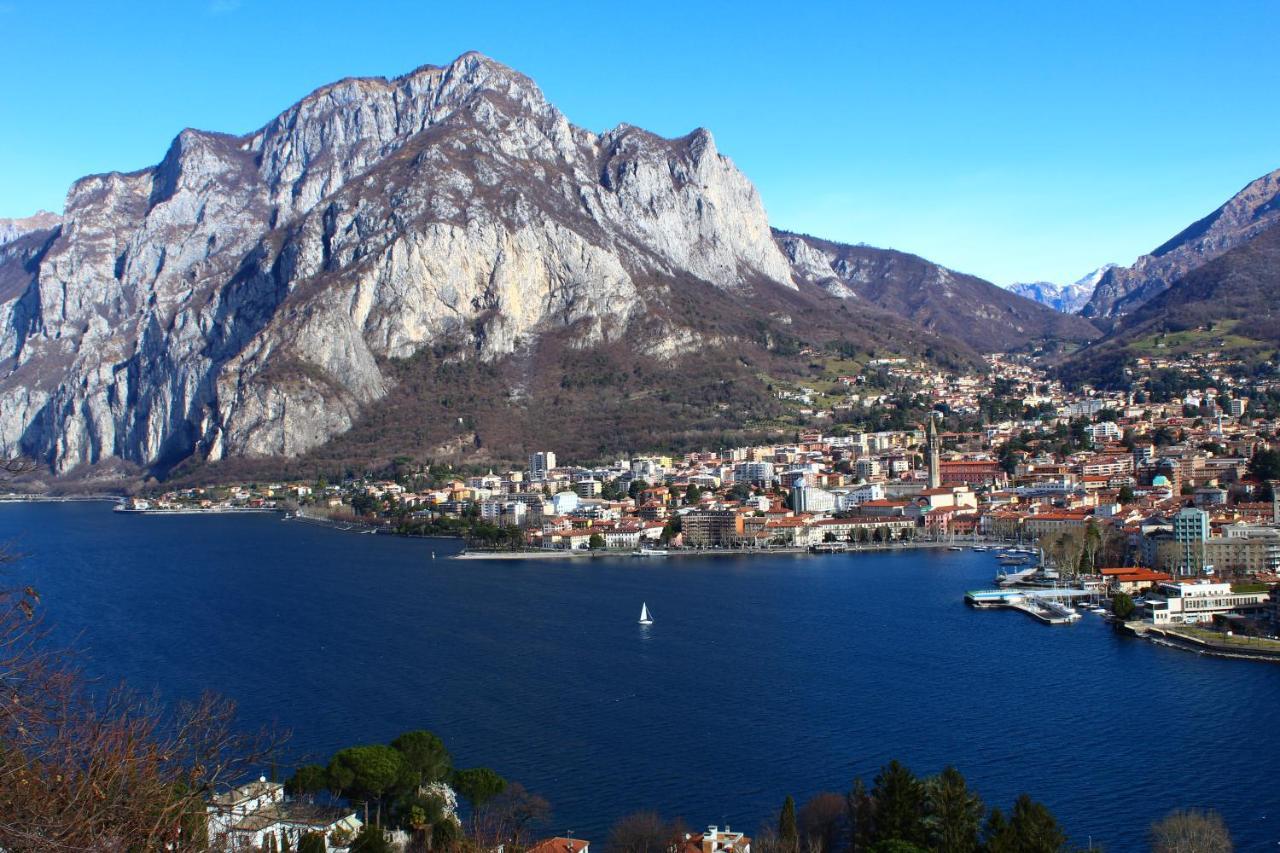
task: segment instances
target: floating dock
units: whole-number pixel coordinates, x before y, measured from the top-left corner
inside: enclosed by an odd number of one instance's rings
[[[965,604],[980,609],[1002,608],[1019,610],[1043,623],[1052,625],[1071,624],[1079,620],[1082,616],[1070,605],[1078,599],[1088,599],[1097,594],[1084,589],[1068,588],[1042,588],[1038,589],[1001,589],[968,591],[965,596]]]

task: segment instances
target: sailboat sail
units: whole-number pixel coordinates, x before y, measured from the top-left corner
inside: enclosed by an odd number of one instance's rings
[[[653,620],[651,615],[647,608],[647,604],[642,602],[642,608],[639,621],[642,624],[651,624]]]

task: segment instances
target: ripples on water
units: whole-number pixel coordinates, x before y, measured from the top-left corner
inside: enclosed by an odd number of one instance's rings
[[[790,792],[800,800],[822,789],[842,790],[895,756],[922,774],[954,762],[989,802],[1007,807],[1024,789],[1047,803],[1082,846],[1090,836],[1115,851],[1141,849],[1148,822],[1177,806],[1213,807],[1224,812],[1242,850],[1273,848],[1280,837],[1280,801],[1275,772],[1280,755],[1280,667],[1200,657],[1114,635],[1092,614],[1073,627],[1051,629],[1014,612],[973,612],[961,604],[964,590],[989,585],[996,566],[988,554],[944,552],[862,555],[481,562],[446,560],[455,543],[345,534],[270,516],[118,517],[102,504],[0,505],[0,540],[15,540],[27,557],[17,571],[36,580],[63,638],[78,635],[95,672],[178,697],[210,688],[238,700],[245,723],[277,722],[295,731],[288,748],[299,758],[323,759],[336,748],[425,726],[441,733],[461,765],[487,765],[547,796],[556,809],[551,828],[602,841],[612,820],[638,808],[755,830]],[[648,601],[655,625],[636,625],[640,601]]]

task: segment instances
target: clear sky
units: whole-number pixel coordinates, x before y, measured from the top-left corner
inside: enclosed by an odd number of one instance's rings
[[[153,165],[183,126],[238,133],[254,129],[317,86],[350,75],[392,76],[475,48],[531,76],[575,124],[599,131],[624,121],[672,136],[703,125],[760,189],[773,224],[830,238],[903,249],[998,282],[1075,279],[1107,261],[1129,263],[1224,201],[1251,180],[1280,166],[1280,63],[1276,59],[1280,2],[1110,0],[1106,2],[696,2],[285,2],[281,0],[136,0],[127,3],[0,0],[0,217],[61,208],[69,183],[83,174]]]

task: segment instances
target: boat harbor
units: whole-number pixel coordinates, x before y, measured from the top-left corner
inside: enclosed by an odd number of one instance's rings
[[[1098,592],[1080,588],[1057,587],[1053,588],[976,590],[965,593],[965,603],[978,609],[1004,608],[1018,610],[1046,624],[1054,625],[1071,624],[1081,619],[1082,615],[1074,605],[1096,598]]]
[[[1105,615],[1107,611],[1100,604],[1100,590],[1090,581],[1079,587],[1064,586],[1057,569],[1045,566],[1042,552],[1028,548],[1015,547],[996,550],[995,555],[1000,566],[994,579],[998,588],[968,591],[965,595],[965,604],[978,609],[1002,608],[1018,610],[1045,624],[1056,625],[1072,624],[1080,620],[1084,611]]]

